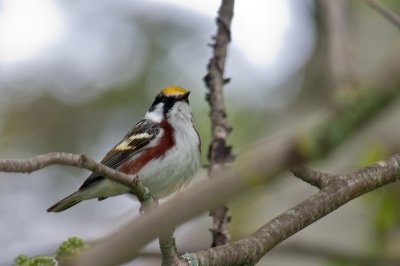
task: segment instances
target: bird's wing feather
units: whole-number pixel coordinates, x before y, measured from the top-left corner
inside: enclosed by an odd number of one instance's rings
[[[105,156],[101,161],[101,163],[107,166],[115,169],[120,165],[127,159],[132,156],[136,154],[148,145],[160,132],[160,127],[158,123],[145,119],[143,119],[135,125],[133,127],[120,142],[111,149]],[[105,178],[93,172],[85,181],[79,189],[80,190],[84,189],[89,186]]]

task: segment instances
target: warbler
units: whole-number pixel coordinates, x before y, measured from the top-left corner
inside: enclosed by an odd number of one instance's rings
[[[109,151],[101,161],[102,164],[127,174],[137,175],[144,186],[150,190],[151,195],[157,198],[165,197],[180,189],[190,181],[199,168],[200,164],[200,138],[193,125],[191,110],[188,97],[190,92],[179,86],[167,86],[155,98],[152,104],[142,120],[135,124],[122,140]],[[56,203],[46,210],[50,212],[61,212],[85,200],[96,198],[101,199],[131,192],[128,187],[93,172],[77,191]]]

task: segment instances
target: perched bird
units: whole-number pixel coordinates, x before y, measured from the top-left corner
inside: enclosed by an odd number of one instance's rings
[[[200,138],[192,123],[192,115],[188,97],[190,92],[179,86],[167,86],[156,97],[143,119],[133,126],[123,139],[109,151],[101,161],[102,164],[128,174],[138,175],[143,185],[147,187],[153,196],[159,198],[167,196],[183,187],[199,169],[200,163]],[[109,197],[131,192],[129,188],[121,184],[93,172],[77,191],[63,199],[46,210],[50,212],[61,212],[84,200],[96,198],[100,200]]]

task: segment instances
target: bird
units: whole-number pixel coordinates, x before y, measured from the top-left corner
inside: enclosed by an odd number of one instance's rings
[[[124,173],[138,176],[142,184],[149,189],[152,196],[156,198],[164,198],[179,190],[191,180],[200,167],[200,137],[193,124],[191,108],[189,104],[189,96],[190,92],[182,87],[173,85],[163,88],[156,97],[142,120],[136,123],[123,138],[104,157],[100,163]],[[59,201],[47,209],[47,212],[61,212],[85,200],[94,199],[103,200],[109,197],[130,193],[130,188],[117,182],[93,172],[82,184],[77,191]]]

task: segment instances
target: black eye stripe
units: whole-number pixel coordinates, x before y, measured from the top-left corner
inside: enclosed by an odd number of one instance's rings
[[[151,106],[149,110],[150,112],[154,110],[155,109],[156,105],[162,102],[164,102],[164,98],[165,98],[164,96],[159,94],[160,95],[157,95]]]
[[[172,107],[176,101],[176,99],[172,97],[168,97],[168,99],[167,97],[164,103],[164,114],[165,116]]]

